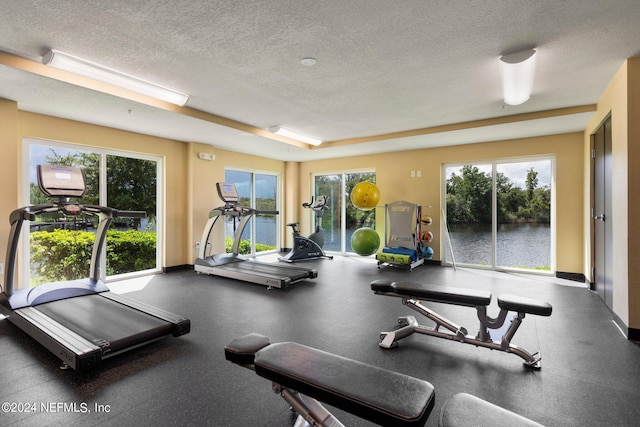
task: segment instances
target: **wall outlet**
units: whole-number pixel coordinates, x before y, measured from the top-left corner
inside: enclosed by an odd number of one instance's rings
[[[1,263],[0,261],[0,275],[4,275],[4,263]]]

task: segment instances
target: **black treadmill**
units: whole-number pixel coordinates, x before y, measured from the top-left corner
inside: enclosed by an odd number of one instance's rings
[[[106,238],[106,232],[115,217],[143,217],[146,213],[135,211],[123,211],[103,206],[81,205],[68,199],[83,196],[86,190],[84,174],[80,168],[46,165],[38,166],[38,181],[40,188],[46,196],[59,198],[55,203],[23,207],[12,212],[10,218],[11,228],[6,257],[5,283],[0,298],[0,313],[62,360],[63,366],[82,371],[99,366],[102,360],[123,352],[171,335],[175,337],[186,334],[190,331],[190,320],[168,312],[111,292],[100,278],[100,263]],[[14,290],[14,278],[17,250],[23,221],[34,221],[38,214],[60,212],[68,216],[76,216],[82,213],[98,214],[99,222],[93,247],[89,278],[44,284],[36,287]]]
[[[239,254],[239,247],[243,231],[252,216],[263,214],[278,214],[278,211],[260,211],[255,209],[239,206],[239,197],[235,185],[231,183],[216,183],[218,195],[225,204],[210,211],[208,221],[204,228],[200,243],[198,256],[194,264],[194,270],[199,273],[204,273],[264,285],[269,288],[286,288],[295,283],[317,277],[317,270],[295,266],[255,261]],[[234,235],[234,241],[232,252],[207,256],[206,251],[213,228],[219,218],[229,218],[235,220],[239,218],[240,220]]]

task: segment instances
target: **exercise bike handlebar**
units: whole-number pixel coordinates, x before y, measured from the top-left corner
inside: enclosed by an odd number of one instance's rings
[[[327,207],[328,196],[324,195],[321,195],[316,198],[312,195],[311,201],[307,203],[302,203],[303,208],[308,208],[314,210],[323,210]],[[314,202],[315,199],[315,204]]]

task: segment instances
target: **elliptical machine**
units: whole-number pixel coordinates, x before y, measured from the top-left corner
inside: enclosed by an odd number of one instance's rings
[[[293,248],[284,256],[278,260],[292,263],[296,261],[303,260],[323,258],[333,259],[334,256],[326,255],[322,248],[324,244],[324,232],[321,224],[321,220],[323,212],[327,207],[328,195],[320,195],[314,200],[313,195],[311,202],[302,204],[303,208],[308,208],[313,210],[315,214],[316,230],[307,237],[301,235],[298,229],[299,222],[289,223],[286,225],[292,227],[294,242]]]

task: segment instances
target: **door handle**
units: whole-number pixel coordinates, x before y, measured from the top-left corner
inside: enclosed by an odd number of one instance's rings
[[[602,215],[598,215],[593,218],[596,220],[605,221],[605,216],[603,213]]]

